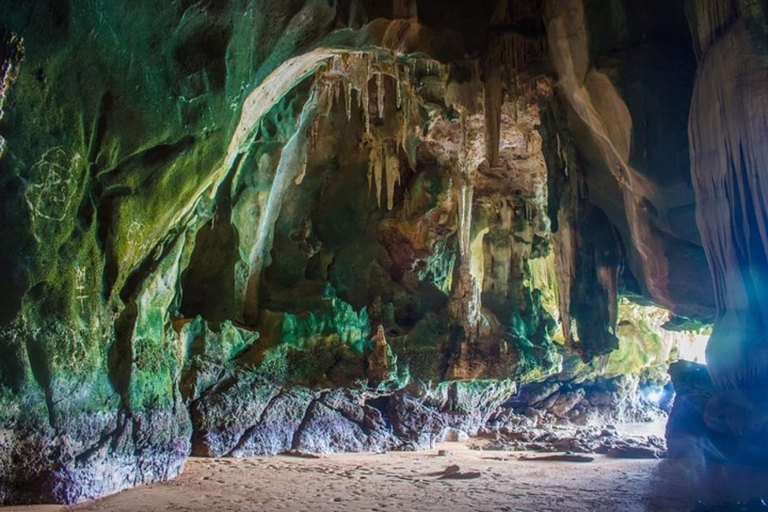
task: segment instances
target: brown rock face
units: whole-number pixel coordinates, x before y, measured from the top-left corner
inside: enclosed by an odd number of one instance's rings
[[[587,25],[600,25],[600,14],[585,10],[581,0],[545,2],[544,16],[551,55],[569,111],[569,124],[584,167],[583,175],[590,202],[602,209],[621,235],[628,264],[643,293],[657,303],[683,316],[711,317],[714,309],[710,284],[705,280],[691,280],[692,273],[704,270],[706,264],[692,214],[694,200],[687,168],[687,158],[676,157],[685,141],[685,108],[674,107],[670,112],[668,102],[678,102],[685,106],[688,101],[686,85],[693,77],[678,71],[670,83],[668,69],[691,68],[685,62],[693,57],[675,45],[685,44],[684,24],[667,28],[653,16],[655,12],[684,21],[681,2],[666,10],[649,4],[646,15],[630,18],[630,6],[614,7],[619,24],[588,32]],[[649,44],[638,41],[649,31],[655,31],[659,40]],[[611,54],[590,57],[590,48],[602,46]],[[665,152],[675,159],[670,162],[663,161]],[[668,81],[663,87],[660,79]]]

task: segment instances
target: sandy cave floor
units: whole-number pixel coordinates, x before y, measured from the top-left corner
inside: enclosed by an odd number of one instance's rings
[[[710,468],[710,478],[702,478],[697,463],[689,461],[611,459],[597,455],[593,462],[527,461],[520,458],[548,454],[472,450],[466,443],[445,443],[428,452],[392,452],[385,454],[340,454],[309,458],[285,456],[238,459],[190,459],[183,475],[172,481],[129,490],[104,499],[72,507],[46,506],[2,508],[4,512],[31,510],[37,512],[70,511],[199,511],[214,512],[237,511],[502,511],[591,511],[659,511],[672,512],[692,510],[698,501],[733,501],[761,495],[761,487],[768,487],[768,473],[760,474],[741,468]],[[441,479],[446,469],[458,464],[461,474],[478,473],[474,479]],[[447,450],[449,455],[439,455],[439,450]]]

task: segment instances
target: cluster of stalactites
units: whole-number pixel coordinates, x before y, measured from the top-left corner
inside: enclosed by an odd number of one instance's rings
[[[352,119],[354,103],[362,113],[365,145],[369,148],[368,171],[369,189],[374,190],[380,207],[384,196],[388,210],[392,210],[394,206],[395,187],[400,181],[400,169],[399,150],[409,154],[409,140],[417,135],[419,123],[415,118],[418,114],[418,96],[411,80],[416,73],[445,76],[445,67],[435,61],[427,60],[400,62],[390,54],[383,59],[372,53],[340,53],[330,59],[325,68],[317,74],[315,85],[328,90],[332,105],[341,103],[343,94],[344,107],[348,121]],[[388,132],[373,122],[377,118],[383,121],[387,113],[395,110],[397,117],[397,131]],[[394,88],[396,109],[387,108],[387,89]],[[315,144],[318,136],[317,131],[322,118],[317,118],[311,129],[311,147]]]
[[[386,191],[387,209],[391,211],[394,206],[395,187],[400,183],[400,166],[399,157],[397,151],[397,143],[394,141],[373,139],[370,149],[368,167],[368,179],[369,191],[375,187],[375,192],[378,206],[381,207],[382,195]]]
[[[491,44],[483,64],[484,92],[485,138],[487,159],[491,167],[496,166],[499,157],[501,122],[501,111],[504,100],[504,90],[509,95],[516,98],[519,94],[518,76],[521,69],[528,63],[540,56],[545,48],[544,40],[528,38],[513,32],[508,32],[495,39]]]
[[[462,63],[454,65],[462,68],[461,72],[466,75],[461,80],[453,78],[449,80],[446,86],[445,105],[459,112],[461,127],[461,140],[458,159],[462,173],[469,175],[471,164],[469,154],[469,125],[468,118],[479,111],[483,103],[483,83],[481,82],[479,69],[476,60],[468,63]],[[451,74],[457,74],[458,70],[454,68]]]

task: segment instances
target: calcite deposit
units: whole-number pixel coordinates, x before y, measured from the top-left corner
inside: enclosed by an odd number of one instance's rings
[[[643,390],[669,390],[666,370],[686,342],[714,322],[705,371],[678,365],[671,378],[679,391],[669,429],[669,454],[687,456],[689,446],[717,446],[717,458],[761,461],[768,406],[759,396],[768,371],[766,280],[768,132],[768,5],[751,0],[482,0],[474,1],[178,0],[160,3],[111,0],[17,1],[0,4],[0,266],[4,274],[0,308],[0,503],[78,502],[179,475],[188,456],[237,457],[286,453],[431,449],[440,440],[507,432],[566,423],[582,426],[663,416],[668,405],[642,399]],[[702,396],[690,391],[688,372],[708,390]],[[662,442],[645,447],[661,454]]]

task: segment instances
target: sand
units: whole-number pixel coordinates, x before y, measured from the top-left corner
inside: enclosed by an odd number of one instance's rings
[[[676,512],[689,512],[701,500],[708,502],[745,500],[758,495],[768,495],[768,473],[743,468],[703,466],[696,461],[642,460],[613,459],[598,455],[590,462],[530,461],[523,458],[548,456],[543,454],[473,450],[469,443],[445,443],[428,452],[391,452],[384,454],[349,454],[323,455],[316,458],[285,456],[238,459],[190,459],[183,475],[170,482],[132,489],[104,499],[71,507],[52,506],[6,507],[3,512],[31,511],[38,512],[87,511],[190,511],[213,512],[246,511],[309,511],[313,512],[352,511],[406,512],[459,511]],[[629,435],[651,435],[663,432],[663,423],[621,429]],[[468,479],[444,478],[449,467],[455,477],[477,477]]]
[[[595,456],[593,463],[521,461],[522,453],[472,451],[466,444],[448,443],[428,452],[408,453],[323,455],[319,459],[284,456],[242,459],[190,459],[182,476],[170,482],[133,489],[101,500],[72,507],[45,506],[3,508],[4,512],[31,510],[36,512],[61,511],[199,511],[214,512],[237,511],[424,511],[567,511],[571,512],[618,511],[690,511],[700,497],[714,488],[709,485],[690,485],[691,465],[657,460],[622,460]],[[446,468],[459,465],[459,475],[480,476],[473,479],[442,479]],[[720,481],[726,493],[733,489],[737,476]],[[448,450],[450,454],[441,456],[437,450]]]

